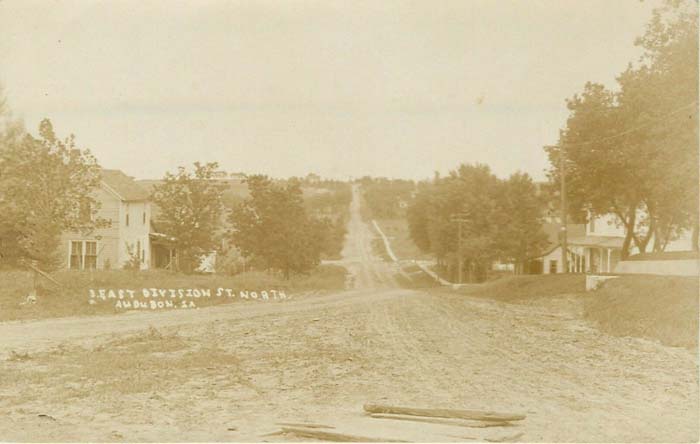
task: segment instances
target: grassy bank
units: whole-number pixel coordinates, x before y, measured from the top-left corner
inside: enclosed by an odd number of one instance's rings
[[[75,272],[65,271],[54,273],[53,277],[59,282],[58,286],[41,277],[37,279],[38,288],[36,302],[26,303],[33,286],[33,275],[26,271],[0,271],[0,321],[35,319],[53,317],[118,313],[132,307],[117,307],[116,302],[120,300],[118,290],[123,290],[125,300],[133,300],[126,290],[131,290],[139,302],[149,303],[153,300],[169,301],[176,305],[189,300],[197,307],[202,307],[240,301],[240,292],[256,292],[255,296],[262,298],[262,290],[272,299],[284,293],[285,297],[304,292],[343,289],[347,271],[343,267],[332,265],[321,265],[308,275],[298,275],[286,280],[276,275],[260,272],[247,272],[233,276],[215,275],[188,275],[158,270],[139,272],[119,270],[88,272]],[[184,290],[182,298],[178,292],[173,298],[170,292],[158,299],[142,297],[144,289]],[[187,289],[198,289],[202,294],[197,298],[195,293],[188,296]],[[218,288],[231,289],[231,293],[224,291],[217,297]],[[99,298],[99,289],[105,290],[106,299]],[[109,298],[109,290],[113,290],[114,298]],[[90,289],[95,291],[95,298],[91,298]],[[210,296],[206,296],[204,290],[209,290]]]
[[[399,285],[403,288],[412,289],[420,289],[435,288],[441,286],[438,282],[414,264],[401,267],[402,273],[397,273],[394,277]]]
[[[657,340],[666,345],[698,349],[698,327],[699,309],[698,298],[699,286],[697,277],[687,277],[636,275],[624,276],[605,282],[602,288],[589,294],[585,301],[585,317],[598,325],[601,330],[613,335],[642,337]]]
[[[530,275],[508,276],[481,284],[471,284],[456,291],[470,296],[485,297],[505,302],[523,302],[534,299],[552,297],[565,294],[581,293],[585,292],[585,276],[577,274],[555,274],[551,275]]]
[[[427,257],[426,253],[421,252],[410,237],[407,219],[399,218],[397,219],[376,219],[377,223],[389,240],[390,244],[395,255],[400,259],[418,259]]]

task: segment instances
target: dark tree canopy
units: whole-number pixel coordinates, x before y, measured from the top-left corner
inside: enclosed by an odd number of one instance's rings
[[[517,263],[520,271],[526,261],[541,253],[546,244],[546,238],[542,230],[542,220],[545,208],[530,177],[523,173],[516,173],[507,180],[499,180],[485,164],[462,165],[445,177],[436,177],[432,182],[419,184],[417,194],[407,213],[411,237],[421,250],[434,254],[440,263],[453,270],[457,259],[461,257],[464,271],[470,280],[483,280],[492,262],[497,259]],[[461,249],[459,238],[460,223],[462,232]]]
[[[292,273],[303,273],[309,271],[319,264],[327,227],[325,222],[309,217],[306,212],[300,181],[290,180],[283,184],[276,183],[266,176],[256,175],[247,179],[250,197],[231,213],[230,220],[232,226],[231,239],[246,257],[263,268],[281,271],[287,279]]]
[[[76,231],[87,234],[98,227],[106,225],[106,221],[97,218],[98,203],[93,196],[93,190],[100,185],[100,169],[96,160],[88,150],[76,148],[74,135],[61,139],[55,134],[52,124],[47,118],[40,123],[38,138],[28,134],[3,138],[0,148],[0,235],[1,248],[4,261],[33,260],[46,269],[56,268],[61,259],[57,257],[60,235],[66,231]]]
[[[627,230],[622,256],[627,255],[632,244],[644,253],[654,238],[653,250],[661,250],[683,230],[692,228],[695,234],[693,245],[697,249],[698,211],[698,18],[696,2],[669,0],[660,8],[656,9],[645,33],[636,43],[644,49],[644,54],[637,64],[632,64],[618,78],[619,90],[614,92],[594,83],[587,83],[583,91],[567,101],[570,112],[566,127],[561,133],[558,146],[547,148],[552,165],[551,176],[556,183],[560,180],[559,165],[562,148],[565,153],[565,169],[568,183],[567,194],[572,211],[589,211],[594,214],[615,213]]]
[[[156,222],[160,231],[174,238],[178,253],[179,267],[186,272],[191,272],[199,266],[202,257],[217,249],[219,242],[220,225],[224,210],[222,196],[225,185],[214,179],[214,174],[218,167],[217,163],[201,164],[195,161],[192,173],[181,166],[175,173],[166,173],[164,180],[153,188],[152,199],[157,206],[157,215]]]

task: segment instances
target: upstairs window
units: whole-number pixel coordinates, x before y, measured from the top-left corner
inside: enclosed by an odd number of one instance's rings
[[[143,225],[146,225],[146,214],[145,209],[142,216],[142,219]]]

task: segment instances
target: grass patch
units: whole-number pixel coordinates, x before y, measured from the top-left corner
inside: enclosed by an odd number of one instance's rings
[[[392,262],[392,261],[387,251],[384,243],[382,239],[378,237],[372,239],[371,244],[373,255],[378,257],[387,262]]]
[[[606,281],[600,289],[591,293],[585,301],[585,317],[598,325],[601,330],[613,335],[641,337],[657,340],[665,345],[698,349],[698,329],[699,307],[698,301],[699,285],[697,277],[630,275]]]
[[[115,307],[116,301],[98,301],[94,304],[89,304],[89,289],[130,289],[140,296],[142,288],[177,289],[210,289],[212,297],[193,299],[197,307],[202,307],[239,301],[239,298],[215,297],[216,288],[229,288],[235,291],[284,291],[288,296],[300,292],[320,290],[340,290],[344,288],[347,270],[343,267],[335,265],[320,265],[308,275],[298,275],[286,280],[279,276],[263,272],[247,272],[232,276],[220,275],[188,275],[160,270],[152,270],[139,272],[120,270],[98,271],[93,272],[61,271],[52,275],[61,284],[60,288],[41,277],[37,281],[37,299],[35,303],[27,303],[27,298],[33,287],[33,274],[26,271],[0,271],[0,282],[4,282],[0,290],[0,321],[38,319],[43,318],[117,313],[125,311]]]
[[[421,259],[428,256],[417,247],[411,238],[407,220],[402,217],[397,219],[377,219],[376,221],[382,231],[387,237],[393,251],[397,258],[402,259]]]
[[[436,280],[415,265],[410,265],[402,267],[403,273],[397,273],[395,276],[396,281],[402,288],[415,289],[430,288],[439,287],[440,285]]]
[[[485,297],[505,302],[523,302],[534,299],[552,297],[559,295],[585,292],[585,276],[578,274],[552,274],[550,275],[530,275],[508,276],[481,284],[471,284],[457,291],[470,296]]]

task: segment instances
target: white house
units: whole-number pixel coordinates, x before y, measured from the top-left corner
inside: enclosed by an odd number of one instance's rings
[[[613,213],[589,217],[589,222],[585,225],[569,225],[567,230],[568,264],[569,272],[576,273],[613,273],[620,259],[625,235],[625,227]],[[561,262],[561,250],[560,241],[556,240],[556,244],[544,255],[532,261],[530,273],[561,273],[563,270]],[[692,249],[690,233],[685,233],[680,238],[669,243],[665,251],[687,251]],[[630,247],[630,254],[639,253],[633,243]],[[550,225],[560,230],[558,224],[554,223],[545,225],[545,232]],[[551,244],[553,236],[549,232]],[[649,243],[653,246],[653,237]],[[536,262],[541,262],[541,267]]]
[[[545,249],[545,253],[538,257],[531,259],[528,264],[526,272],[529,274],[554,274],[563,272],[563,268],[560,242],[561,224],[553,220],[544,223],[542,228],[548,238],[549,246]],[[583,224],[568,224],[567,227],[568,236],[580,236],[585,234],[585,228]]]
[[[133,259],[138,259],[141,269],[148,269],[151,263],[151,207],[147,191],[135,183],[133,179],[120,171],[103,169],[100,187],[95,190],[93,196],[100,205],[95,215],[110,222],[107,228],[100,228],[87,235],[76,232],[66,232],[62,234],[60,246],[65,268],[78,270],[120,268]]]

